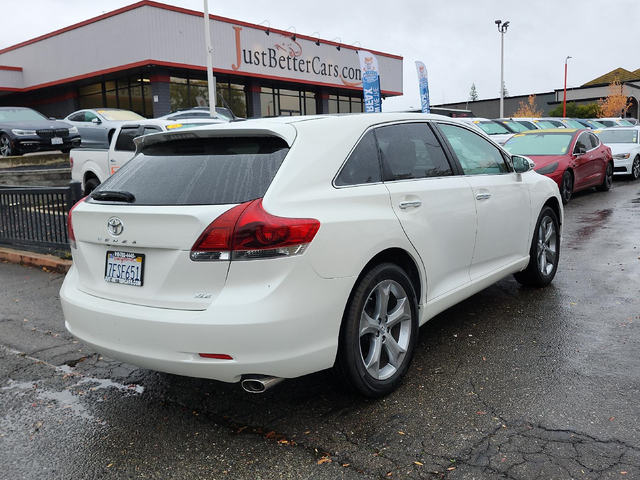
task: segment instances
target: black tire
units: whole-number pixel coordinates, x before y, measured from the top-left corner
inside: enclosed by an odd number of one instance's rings
[[[613,180],[613,163],[608,161],[607,165],[602,183],[595,188],[599,191],[607,191],[611,188]]]
[[[521,272],[514,274],[514,278],[520,283],[524,285],[536,287],[544,287],[550,284],[555,276],[557,270],[560,254],[560,248],[559,225],[557,216],[554,210],[550,206],[545,206],[542,210],[537,221],[533,236],[530,252],[530,259],[527,268]],[[540,237],[545,235],[549,231],[547,227],[551,224],[553,228],[551,235],[542,245],[539,245]],[[548,267],[550,258],[554,258],[550,270]],[[544,254],[544,263],[538,260]]]
[[[631,169],[631,177],[633,180],[637,180],[640,176],[640,156],[636,156],[633,162]]]
[[[84,193],[85,196],[89,195],[92,191],[96,189],[100,184],[100,183],[97,178],[91,178],[85,182]]]
[[[570,171],[565,171],[563,175],[560,188],[560,192],[562,200],[563,205],[567,205],[570,200],[572,195],[574,183],[573,176]]]
[[[360,277],[351,294],[343,317],[334,372],[341,383],[353,391],[367,397],[374,398],[389,394],[399,386],[408,370],[413,356],[417,340],[419,324],[416,294],[411,281],[403,269],[392,263],[382,263],[372,268]]]
[[[14,147],[9,136],[3,133],[0,137],[0,156],[5,157],[21,155]]]

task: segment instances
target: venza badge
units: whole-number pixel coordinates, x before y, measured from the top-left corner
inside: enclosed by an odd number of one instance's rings
[[[108,230],[110,234],[114,236],[118,236],[121,235],[124,229],[124,225],[120,219],[116,217],[113,217],[108,220]]]

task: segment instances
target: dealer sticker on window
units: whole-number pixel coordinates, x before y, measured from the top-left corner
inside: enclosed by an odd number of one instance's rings
[[[144,254],[139,254],[130,252],[116,251],[108,251],[106,256],[105,277],[105,281],[113,283],[119,283],[134,286],[143,286],[144,262],[145,258]]]

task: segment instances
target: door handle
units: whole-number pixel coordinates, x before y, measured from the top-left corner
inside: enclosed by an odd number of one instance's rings
[[[401,209],[414,208],[420,207],[423,203],[419,200],[415,200],[417,201],[403,201],[399,203],[399,208]]]
[[[115,159],[110,159],[110,163],[111,162],[115,163]]]
[[[491,195],[490,193],[479,193],[476,195],[476,199],[479,200],[488,199],[492,196]]]

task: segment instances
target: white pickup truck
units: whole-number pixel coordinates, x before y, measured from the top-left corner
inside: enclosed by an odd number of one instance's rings
[[[70,154],[71,172],[72,180],[81,182],[84,195],[88,195],[92,191],[134,156],[135,152],[134,138],[152,133],[216,123],[227,123],[223,121],[208,119],[196,119],[190,118],[179,122],[172,120],[158,119],[144,120],[124,123],[118,127],[113,136],[109,149],[93,149],[83,148],[73,149]]]

